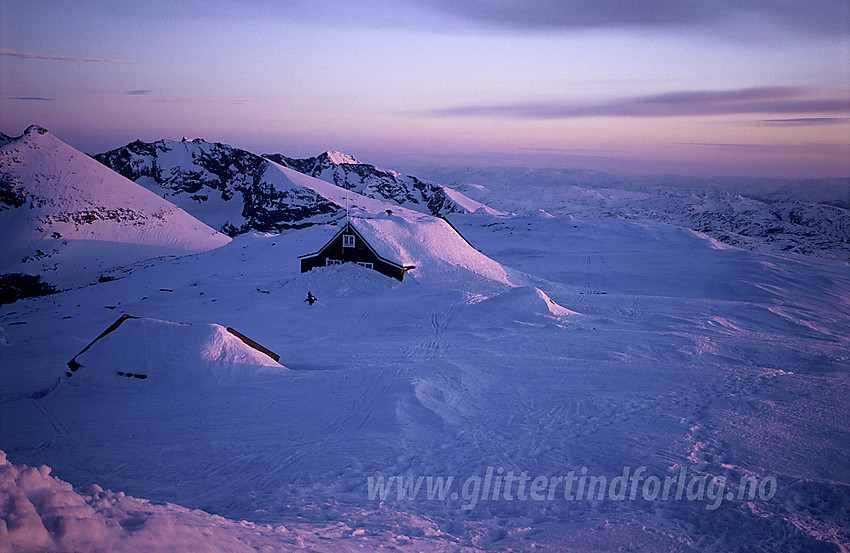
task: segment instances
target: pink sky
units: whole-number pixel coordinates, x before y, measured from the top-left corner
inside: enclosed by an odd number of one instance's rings
[[[85,152],[99,152],[139,139],[200,137],[264,152],[306,157],[333,148],[382,165],[499,165],[588,168],[617,173],[799,177],[850,177],[850,10],[846,1],[819,0],[797,8],[766,1],[698,3],[684,10],[681,3],[616,1],[602,9],[594,2],[449,3],[442,0],[371,1],[355,5],[327,0],[304,5],[255,0],[240,3],[140,1],[129,7],[99,0],[20,3],[0,0],[0,131],[14,135],[35,122]]]

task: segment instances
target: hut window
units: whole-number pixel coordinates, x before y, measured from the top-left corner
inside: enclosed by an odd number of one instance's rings
[[[374,267],[372,262],[356,262],[358,263],[356,264],[369,269],[373,269]]]
[[[355,247],[355,237],[354,235],[344,234],[343,237],[343,244],[342,242],[343,247]]]
[[[343,261],[334,259],[326,258],[326,266],[336,265],[340,265],[343,264]]]

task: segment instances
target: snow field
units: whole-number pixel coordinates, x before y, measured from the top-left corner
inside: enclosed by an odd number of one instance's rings
[[[717,248],[707,237],[672,226],[602,217],[557,218],[453,216],[452,223],[493,261],[524,273],[520,287],[477,277],[469,271],[398,282],[357,266],[330,267],[299,274],[296,256],[316,249],[329,229],[309,229],[272,236],[242,236],[221,249],[116,271],[117,280],[6,306],[1,318],[0,370],[10,384],[0,402],[0,443],[15,463],[48,464],[64,479],[82,487],[89,483],[257,524],[314,524],[333,540],[322,542],[294,531],[308,548],[346,547],[365,538],[368,548],[409,546],[410,550],[579,550],[625,547],[640,551],[825,550],[847,542],[845,505],[850,477],[845,461],[850,420],[843,398],[848,388],[850,285],[845,265],[830,260]],[[116,318],[120,311],[154,319],[231,326],[280,354],[287,371],[272,378],[241,378],[195,387],[104,390],[61,383],[45,395],[65,371],[64,363]],[[664,477],[681,469],[736,481],[744,474],[778,477],[777,495],[769,501],[729,502],[710,512],[702,502],[606,501],[481,501],[472,509],[463,509],[462,501],[390,500],[379,506],[365,498],[369,476],[483,475],[492,466],[551,478],[585,466],[591,474],[615,476],[626,466],[647,466],[649,474]],[[309,289],[320,301],[311,307],[302,301]],[[214,530],[231,534],[234,523],[220,523]]]

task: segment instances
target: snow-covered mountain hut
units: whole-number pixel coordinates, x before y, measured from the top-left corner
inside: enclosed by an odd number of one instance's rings
[[[314,268],[351,262],[359,264],[401,281],[408,272],[418,281],[456,281],[460,279],[470,284],[469,278],[510,286],[512,283],[505,268],[470,245],[447,220],[396,206],[389,214],[386,209],[370,213],[360,210],[345,220],[326,244],[314,253],[300,256],[302,273]]]
[[[302,273],[317,267],[334,265],[348,262],[352,262],[367,268],[375,270],[387,276],[403,281],[404,273],[416,267],[412,265],[405,265],[403,261],[393,259],[390,251],[382,251],[383,240],[376,239],[374,226],[353,219],[347,221],[331,239],[317,252],[300,256]],[[371,241],[366,238],[370,237]]]

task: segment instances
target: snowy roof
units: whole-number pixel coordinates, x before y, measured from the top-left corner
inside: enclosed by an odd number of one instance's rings
[[[387,261],[406,267],[413,266],[411,273],[415,276],[443,276],[460,271],[467,271],[504,284],[510,284],[507,272],[500,264],[482,254],[468,243],[446,220],[418,213],[412,217],[406,209],[404,215],[382,213],[374,215],[359,214],[344,221],[334,237],[349,224],[362,236],[377,255]]]
[[[232,381],[252,376],[260,372],[280,372],[286,369],[267,354],[246,342],[243,336],[217,324],[185,324],[153,319],[123,316],[74,358],[72,382],[111,387],[132,384],[142,379],[147,386],[180,382],[215,382]]]

